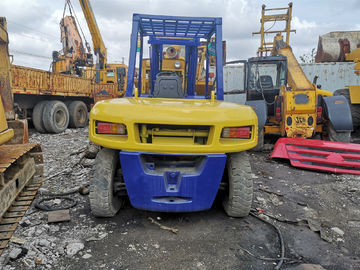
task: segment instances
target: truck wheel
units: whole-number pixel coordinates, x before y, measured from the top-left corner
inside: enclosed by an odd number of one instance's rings
[[[34,126],[37,131],[41,133],[45,133],[46,131],[43,121],[43,114],[44,108],[48,101],[42,101],[38,103],[37,103],[34,108],[32,114],[32,121]]]
[[[254,151],[259,152],[257,151],[262,151],[264,146],[264,132],[263,128],[260,132],[259,130],[258,137],[258,141],[257,145],[253,148],[250,150]]]
[[[360,126],[360,105],[358,104],[351,104],[350,97],[349,89],[345,88],[347,89],[339,89],[334,92],[334,95],[340,95],[344,96],[347,100],[349,104],[352,117],[354,130],[358,127]]]
[[[80,128],[85,127],[88,123],[88,112],[87,107],[85,103],[81,101],[73,101],[68,105],[69,115],[70,117],[69,122],[69,126],[72,128]]]
[[[227,215],[234,217],[244,217],[248,215],[250,211],[252,203],[253,193],[253,184],[251,167],[247,153],[244,151],[242,152],[229,154],[227,160],[228,182],[228,190],[227,194],[224,199],[223,204],[224,209]]]
[[[115,175],[120,164],[118,151],[106,148],[102,148],[98,153],[96,157],[91,179],[90,182],[90,204],[91,210],[93,215],[97,217],[112,217],[118,212],[122,205],[123,200],[114,195],[114,187],[113,187]]]
[[[346,143],[350,143],[351,139],[351,133],[350,131],[344,132],[337,132],[334,128],[331,123],[330,123],[327,127],[328,136],[330,141],[342,142]]]
[[[69,112],[66,106],[63,102],[54,100],[55,101],[50,101],[45,105],[43,113],[43,121],[45,128],[48,132],[55,133],[60,133],[64,131],[68,126],[69,122]]]

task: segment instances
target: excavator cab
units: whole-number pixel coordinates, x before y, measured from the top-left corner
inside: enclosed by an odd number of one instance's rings
[[[267,114],[272,117],[275,114],[274,109],[275,99],[279,94],[281,86],[287,85],[287,61],[286,57],[282,56],[271,56],[269,57],[254,57],[249,59],[246,66],[248,76],[245,81],[246,97],[246,101],[264,100],[267,105]]]

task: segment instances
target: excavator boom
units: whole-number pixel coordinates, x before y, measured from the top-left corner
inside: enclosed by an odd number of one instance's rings
[[[106,66],[107,62],[107,53],[106,48],[101,35],[100,31],[96,22],[95,16],[92,10],[89,0],[79,0],[81,7],[87,23],[90,32],[92,37],[93,45],[95,54],[99,57],[99,60],[100,68],[104,68]]]

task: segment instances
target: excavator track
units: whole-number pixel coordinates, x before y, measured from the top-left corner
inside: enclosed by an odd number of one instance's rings
[[[0,146],[0,255],[2,254],[22,218],[30,206],[36,195],[37,191],[41,187],[43,172],[43,158],[41,148],[39,144],[21,144],[17,145],[4,145]]]

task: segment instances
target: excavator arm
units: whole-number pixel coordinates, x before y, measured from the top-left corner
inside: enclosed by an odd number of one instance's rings
[[[89,0],[79,0],[81,7],[87,23],[90,32],[92,37],[94,52],[97,55],[100,66],[100,69],[106,68],[105,67],[107,63],[107,51],[104,43],[99,29],[96,21],[95,16],[92,10]]]

